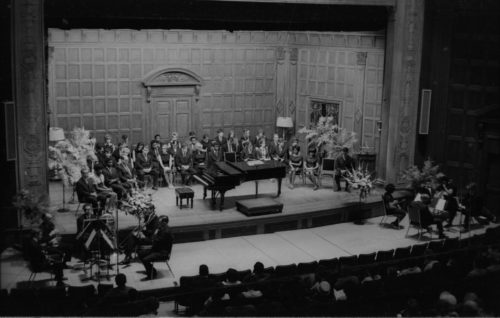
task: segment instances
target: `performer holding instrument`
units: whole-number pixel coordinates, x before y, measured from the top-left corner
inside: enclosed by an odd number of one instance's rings
[[[444,208],[441,204],[437,204],[438,210],[442,210],[447,212],[449,216],[447,223],[444,227],[451,227],[454,219],[457,213],[459,206],[457,196],[457,189],[452,180],[446,176],[441,176],[438,180],[440,184],[437,188],[435,193],[434,198],[438,200],[444,200]]]
[[[152,236],[157,229],[159,225],[159,219],[154,210],[150,210],[149,213],[144,214],[144,218],[143,223],[136,227],[125,240],[124,244],[124,248],[125,258],[119,265],[127,265],[131,262],[132,258],[132,253],[136,252],[137,248],[141,245],[150,245],[152,240]]]

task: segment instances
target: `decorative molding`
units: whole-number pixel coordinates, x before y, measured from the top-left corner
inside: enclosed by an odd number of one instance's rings
[[[27,189],[36,194],[47,195],[48,187],[46,175],[47,167],[47,149],[46,96],[45,87],[46,83],[44,49],[44,30],[43,23],[44,1],[38,0],[17,0],[12,2],[13,10],[14,57],[14,77],[16,82],[15,89],[16,113],[18,148],[18,170],[19,182],[18,187]]]
[[[151,102],[152,88],[160,87],[179,86],[194,86],[194,91],[196,96],[199,96],[200,92],[200,87],[204,84],[203,79],[190,70],[178,68],[167,68],[153,71],[146,75],[142,83],[146,88],[147,103]]]

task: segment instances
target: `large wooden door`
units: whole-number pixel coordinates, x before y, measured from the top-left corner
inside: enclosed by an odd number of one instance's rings
[[[188,136],[192,128],[192,120],[191,111],[192,105],[191,101],[192,99],[190,95],[185,97],[159,97],[154,99],[153,105],[152,118],[151,117],[152,128],[151,135],[160,134],[164,140],[165,139],[170,138],[172,132],[177,132],[180,138],[184,138]]]

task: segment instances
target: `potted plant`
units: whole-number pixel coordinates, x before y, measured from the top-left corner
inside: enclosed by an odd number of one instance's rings
[[[357,142],[356,133],[353,132],[341,127],[334,123],[334,117],[320,117],[316,126],[311,128],[302,127],[298,132],[306,135],[306,140],[316,139],[317,143],[320,148],[322,153],[325,153],[327,158],[337,158],[341,153],[343,148],[352,149],[354,144]]]
[[[401,180],[408,183],[408,185],[411,189],[415,191],[421,187],[432,188],[436,188],[438,184],[438,178],[440,174],[439,169],[440,169],[439,165],[435,164],[429,157],[424,163],[420,169],[418,166],[414,165],[402,172],[401,176]]]

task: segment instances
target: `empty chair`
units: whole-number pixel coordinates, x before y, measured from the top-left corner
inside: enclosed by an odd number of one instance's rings
[[[344,256],[339,258],[340,267],[343,268],[348,267],[352,267],[357,265],[358,264],[357,255],[354,255],[350,256]]]
[[[437,253],[441,252],[443,249],[443,240],[438,240],[440,241],[432,241],[428,243],[427,249],[433,251],[431,252]]]
[[[447,238],[449,239],[445,239],[443,245],[443,251],[450,251],[456,249],[457,249],[460,247],[460,243],[458,238]]]
[[[424,255],[425,252],[427,248],[428,243],[423,243],[425,244],[421,244],[413,245],[410,253],[411,257],[416,257]]]
[[[393,259],[394,252],[394,248],[390,250],[382,251],[378,251],[376,259],[377,262],[382,262],[389,261]]]
[[[394,259],[401,259],[410,257],[411,250],[411,246],[407,246],[409,247],[396,248],[395,251],[394,255]]]
[[[305,274],[314,273],[316,270],[318,266],[318,262],[316,261],[312,261],[314,262],[303,263],[299,263],[297,267],[297,270],[298,274]]]
[[[360,265],[364,265],[371,264],[376,261],[375,260],[376,256],[376,252],[372,252],[374,253],[364,254],[360,254],[358,257],[358,264]]]
[[[275,271],[275,275],[280,277],[293,275],[296,274],[297,270],[297,265],[295,264],[290,264],[288,265],[280,265],[276,266]]]
[[[409,224],[405,237],[408,237],[409,232],[412,227],[418,230],[418,240],[420,240],[422,235],[423,231],[427,231],[430,235],[432,239],[432,231],[430,231],[430,227],[424,227],[421,222],[420,213],[420,209],[418,205],[414,204],[413,203],[409,205],[408,213],[409,219]]]
[[[318,262],[318,266],[323,267],[326,269],[335,271],[338,270],[339,260],[338,258],[334,258],[330,259],[321,260]]]

